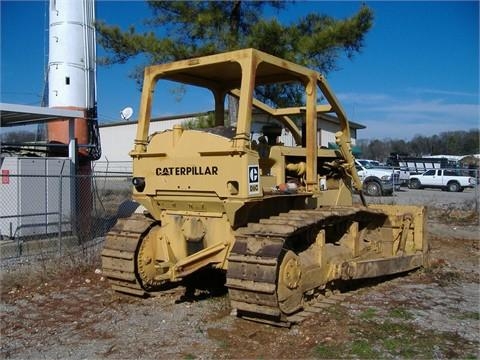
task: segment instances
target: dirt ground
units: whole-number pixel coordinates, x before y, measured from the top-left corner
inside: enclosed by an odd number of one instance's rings
[[[12,274],[3,274],[0,305],[1,335],[1,358],[10,359],[209,359],[387,358],[435,358],[439,359],[464,358],[476,359],[480,357],[480,269],[479,265],[480,245],[478,218],[473,219],[463,210],[450,211],[445,219],[445,211],[435,208],[428,222],[431,251],[431,267],[381,281],[358,284],[343,301],[332,305],[297,325],[285,329],[247,321],[231,316],[227,294],[210,295],[198,292],[196,301],[182,303],[183,287],[172,288],[161,296],[144,299],[120,296],[112,292],[98,269],[98,260],[83,268],[70,269],[68,273],[58,271],[50,277],[41,276],[23,283],[20,274],[15,282],[11,280]]]

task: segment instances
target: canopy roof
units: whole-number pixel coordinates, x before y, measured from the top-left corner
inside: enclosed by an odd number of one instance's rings
[[[240,88],[242,77],[242,70],[239,62],[243,60],[250,62],[259,62],[259,66],[256,70],[255,79],[255,85],[284,82],[302,82],[308,77],[314,76],[315,71],[307,68],[265,53],[255,49],[244,49],[235,51],[173,62],[166,64],[154,65],[146,68],[146,72],[151,72],[157,76],[173,81],[210,88],[217,88],[221,83],[225,89],[231,89]]]
[[[35,124],[62,119],[72,119],[85,117],[82,111],[66,109],[51,108],[35,106],[22,105],[16,104],[0,103],[0,126],[5,127],[23,125]]]

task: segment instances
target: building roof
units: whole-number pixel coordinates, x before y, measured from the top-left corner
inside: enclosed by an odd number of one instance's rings
[[[153,117],[150,121],[151,123],[156,122],[166,121],[173,120],[186,120],[197,117],[207,115],[210,113],[208,112],[203,112],[199,113],[192,113],[179,115],[175,115],[160,117]],[[121,120],[107,123],[99,124],[99,127],[103,128],[106,127],[112,127],[136,124],[138,123],[138,119],[132,120]]]
[[[202,112],[200,113],[192,113],[180,115],[160,117],[151,118],[151,122],[167,121],[168,120],[188,119],[206,115],[210,112]],[[110,127],[127,125],[132,124],[136,124],[139,120],[133,120],[129,121],[123,120],[122,121],[106,123],[104,124],[99,124],[99,127]],[[339,125],[339,119],[335,116],[327,114],[319,114],[317,118],[322,120],[331,122]],[[365,129],[366,126],[355,122],[349,121],[350,128],[355,129]]]
[[[320,119],[338,124],[339,124],[340,121],[339,120],[336,116],[334,116],[327,114],[319,114],[318,117],[318,119]],[[366,126],[349,120],[348,122],[351,129],[364,129],[367,127]]]

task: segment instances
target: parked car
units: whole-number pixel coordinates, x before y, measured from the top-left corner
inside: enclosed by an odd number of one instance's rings
[[[375,167],[369,164],[364,165],[358,160],[356,160],[356,169],[361,180],[362,180],[364,193],[371,196],[392,195],[394,188],[394,181],[396,184],[399,180],[395,181],[397,175],[391,169],[387,169],[379,167]]]
[[[410,175],[409,187],[413,189],[432,188],[440,188],[440,189],[452,192],[460,192],[467,188],[473,188],[476,182],[473,177],[460,175],[457,171],[445,169],[431,169],[419,175]]]

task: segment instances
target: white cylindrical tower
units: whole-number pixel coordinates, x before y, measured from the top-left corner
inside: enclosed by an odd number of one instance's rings
[[[79,146],[79,155],[86,159],[95,160],[99,158],[101,150],[99,141],[96,108],[96,43],[94,23],[95,19],[94,0],[50,0],[49,7],[49,51],[48,74],[48,95],[49,107],[64,108],[84,111],[84,117],[74,120],[74,135],[70,124],[64,120],[49,122],[47,126],[48,140],[50,144],[69,144],[71,139],[76,138]]]
[[[96,57],[95,34],[94,22],[95,18],[94,0],[50,0],[49,11],[49,58],[48,69],[49,107],[64,107],[82,109],[86,110],[96,108],[96,87],[95,83],[96,69],[95,61]]]

